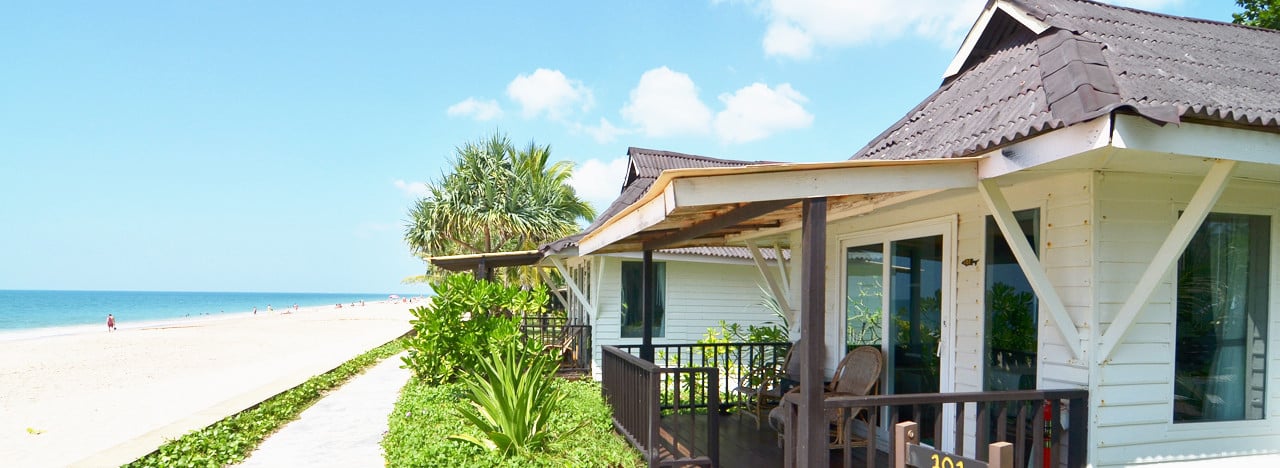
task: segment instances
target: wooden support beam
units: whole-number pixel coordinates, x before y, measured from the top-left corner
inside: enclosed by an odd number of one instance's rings
[[[591,280],[595,283],[590,290],[592,295],[591,299],[591,303],[595,305],[600,303],[599,298],[605,275],[604,269],[607,263],[605,257],[597,255],[591,257]],[[593,308],[593,321],[597,319],[599,314],[599,307]]]
[[[802,242],[804,247],[801,261],[802,281],[801,314],[801,374],[799,415],[796,422],[799,466],[804,467],[829,466],[829,421],[825,415],[823,405],[823,360],[825,352],[825,273],[826,251],[826,198],[805,199],[803,205]]]
[[[773,248],[779,272],[780,286],[785,291],[790,291],[790,279],[787,267],[788,263],[783,254],[783,250],[779,244],[775,241]]]
[[[552,282],[551,278],[544,268],[536,268],[540,277],[547,286],[548,290],[560,301],[560,303],[566,307],[569,305],[567,298],[557,289],[552,287]],[[566,283],[569,283],[569,280],[566,276]]]
[[[1097,354],[1097,363],[1104,364],[1118,344],[1124,337],[1155,289],[1173,264],[1181,255],[1225,189],[1236,162],[1229,160],[1217,160],[1213,164],[1187,206],[1162,244],[1116,316],[1099,341],[1100,348]]]
[[[788,319],[791,320],[791,312],[785,292],[786,291],[780,284],[771,271],[758,246],[753,243],[748,242],[747,246],[758,270],[765,281],[778,306]],[[780,263],[782,261],[781,257],[775,257],[776,261]]]
[[[671,245],[690,240],[724,229],[796,203],[798,200],[773,200],[750,203],[735,208],[723,214],[661,237],[644,241],[644,250],[661,249]]]
[[[1075,358],[1083,358],[1079,332],[1066,310],[1063,302],[1048,277],[1042,264],[1039,260],[1016,219],[1001,190],[993,179],[987,179],[980,182],[978,186],[981,195],[1022,270],[1040,301],[1048,310],[1049,314],[1070,350]]]
[[[652,341],[653,336],[655,288],[654,271],[652,256],[652,250],[644,250],[642,258],[641,302],[642,320],[642,345],[640,353],[641,358],[650,362],[654,362],[654,351]]]
[[[585,311],[594,319],[596,314],[594,305],[590,301],[575,282],[567,268],[561,260],[555,257],[548,257],[552,264],[560,273],[573,294]]]

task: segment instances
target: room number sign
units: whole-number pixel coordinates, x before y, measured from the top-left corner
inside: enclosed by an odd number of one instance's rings
[[[988,463],[939,451],[925,446],[917,445],[908,445],[908,456],[907,465],[922,468],[988,468]]]

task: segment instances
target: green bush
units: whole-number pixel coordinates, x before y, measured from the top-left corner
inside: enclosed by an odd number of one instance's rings
[[[217,422],[203,429],[192,431],[177,439],[168,441],[155,451],[125,466],[130,467],[168,467],[223,466],[241,462],[268,436],[292,420],[331,389],[336,388],[374,364],[403,350],[403,339],[396,339],[356,357],[329,372],[313,377],[302,384],[272,397],[253,407]]]
[[[548,298],[544,287],[528,290],[475,279],[470,274],[453,274],[431,285],[436,294],[429,306],[417,308],[412,311],[415,317],[411,322],[417,334],[406,343],[409,352],[402,360],[417,377],[430,383],[452,382],[461,372],[479,367],[478,357],[517,339],[520,316],[527,314],[532,315],[542,312]]]
[[[480,430],[468,423],[461,412],[470,406],[465,385],[459,383],[435,385],[411,378],[389,418],[389,431],[382,443],[388,467],[482,467],[531,468],[554,467],[632,467],[643,466],[639,454],[620,436],[614,432],[609,408],[602,399],[600,384],[590,381],[569,381],[554,379],[554,386],[565,395],[551,415],[547,430],[551,437],[543,451],[519,454],[509,458],[471,443],[447,437],[461,432],[480,438]]]
[[[565,396],[553,384],[554,375],[559,366],[539,350],[525,350],[519,342],[511,342],[493,355],[480,357],[480,366],[465,383],[472,406],[462,408],[462,415],[480,430],[481,438],[465,433],[452,436],[506,456],[543,450],[551,438],[548,423]]]

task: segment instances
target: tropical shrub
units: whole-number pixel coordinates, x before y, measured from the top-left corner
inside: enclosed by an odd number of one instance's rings
[[[465,433],[450,436],[507,456],[541,450],[548,444],[551,434],[547,429],[551,417],[565,397],[552,383],[558,365],[551,358],[537,350],[525,350],[519,342],[506,343],[497,353],[479,357],[479,365],[465,382],[471,406],[462,408],[461,414],[481,431],[480,437]]]
[[[541,313],[547,302],[547,293],[544,287],[527,290],[474,278],[468,274],[453,274],[431,285],[436,294],[429,305],[411,310],[415,318],[411,321],[416,333],[406,344],[408,352],[403,361],[419,378],[431,383],[452,382],[459,373],[479,366],[479,357],[518,339],[520,316]]]
[[[389,430],[382,442],[387,464],[391,467],[432,467],[443,466],[469,468],[626,467],[642,466],[639,454],[613,428],[610,409],[603,400],[599,383],[587,380],[579,381],[554,380],[553,384],[565,397],[552,414],[546,430],[553,435],[543,450],[506,457],[471,443],[444,436],[461,432],[482,438],[480,429],[468,423],[461,412],[472,404],[466,397],[468,391],[463,383],[433,385],[413,378],[406,385],[389,419]]]

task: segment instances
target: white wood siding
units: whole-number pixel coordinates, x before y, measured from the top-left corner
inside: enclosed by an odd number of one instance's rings
[[[694,343],[705,336],[709,328],[719,328],[719,322],[738,323],[743,327],[778,321],[772,312],[762,304],[764,297],[760,285],[763,281],[755,265],[746,260],[708,259],[704,261],[676,260],[656,254],[653,261],[666,263],[666,291],[665,332],[663,337],[655,337],[653,343]],[[605,256],[603,272],[592,272],[604,275],[599,294],[599,313],[592,325],[594,369],[597,377],[601,353],[598,347],[605,345],[640,344],[642,338],[621,338],[621,262],[625,260],[639,260]]]
[[[1212,211],[1268,214],[1273,217],[1268,358],[1267,420],[1256,421],[1172,424],[1172,414],[1175,332],[1175,274],[1169,271],[1107,362],[1094,364],[1096,377],[1091,390],[1091,462],[1100,467],[1243,455],[1280,451],[1280,376],[1277,349],[1280,344],[1280,314],[1276,305],[1280,271],[1276,267],[1277,236],[1275,228],[1280,186],[1234,179]],[[1140,276],[1177,220],[1178,210],[1184,208],[1202,179],[1198,178],[1109,172],[1097,175],[1096,209],[1098,213],[1098,320],[1100,331],[1108,328]]]
[[[866,215],[842,220],[831,224],[828,235],[826,316],[827,320],[827,373],[832,372],[842,352],[843,342],[844,299],[839,297],[843,280],[843,254],[840,250],[840,236],[953,215],[957,217],[954,288],[955,312],[954,342],[950,349],[954,356],[954,387],[941,389],[945,392],[983,391],[985,292],[985,235],[988,212],[976,190],[953,190]],[[1093,302],[1091,176],[1088,172],[1052,175],[1018,182],[1002,188],[1013,210],[1040,208],[1042,244],[1038,246],[1041,260],[1086,344],[1091,340],[1091,306]],[[1038,388],[1083,388],[1089,385],[1087,360],[1073,358],[1048,313],[1040,313]],[[969,258],[980,260],[975,266],[963,266],[959,262]],[[965,442],[970,448],[974,442],[971,428]],[[977,427],[971,412],[966,428]]]
[[[983,384],[985,269],[985,237],[987,209],[975,190],[953,190],[871,214],[842,220],[830,226],[828,244],[827,292],[828,367],[833,368],[839,357],[843,337],[844,301],[840,297],[843,254],[840,250],[839,237],[860,232],[891,227],[907,223],[955,215],[958,221],[955,243],[955,341],[952,350],[956,367],[954,391],[981,391]],[[1057,175],[1019,182],[1003,189],[1014,210],[1041,208],[1042,231],[1041,260],[1083,337],[1089,339],[1090,307],[1093,301],[1092,282],[1091,178],[1089,172]],[[1073,359],[1048,314],[1041,314],[1039,334],[1041,341],[1039,374],[1042,388],[1080,388],[1089,384],[1085,360]],[[980,260],[975,266],[960,266],[960,261],[969,258]]]

